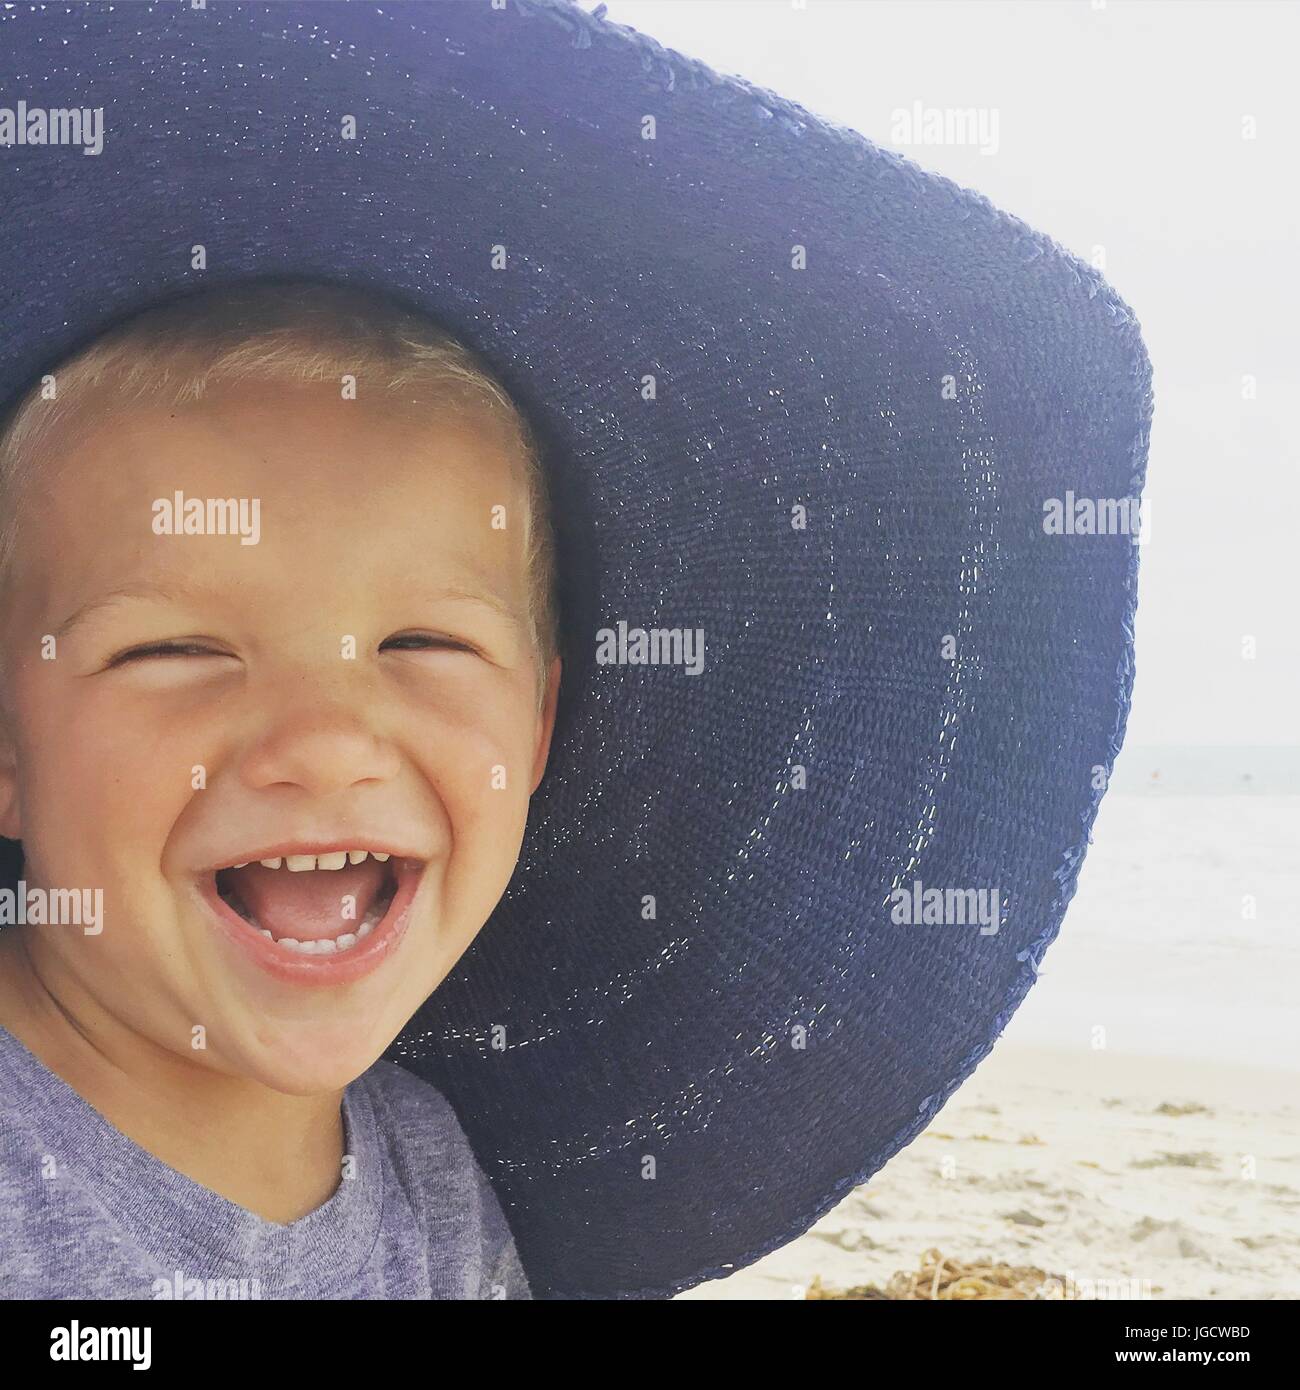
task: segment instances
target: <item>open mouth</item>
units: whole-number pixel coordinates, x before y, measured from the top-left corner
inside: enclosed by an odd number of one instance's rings
[[[381,924],[401,889],[423,871],[423,861],[365,849],[343,849],[317,854],[295,854],[225,867],[214,872],[216,894],[248,925],[288,953],[300,955],[342,955],[357,949]]]

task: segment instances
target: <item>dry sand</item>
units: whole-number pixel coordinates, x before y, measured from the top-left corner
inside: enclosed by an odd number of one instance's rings
[[[1182,1298],[1296,1298],[1300,1287],[1300,1074],[1265,1068],[1012,1044],[1004,1039],[920,1137],[798,1240],[727,1279],[709,1282],[680,1296],[689,1299],[800,1299],[816,1275],[831,1286],[884,1285],[897,1270],[915,1271],[929,1247],[964,1262],[983,1260],[1038,1267],[1072,1281],[1075,1296]]]

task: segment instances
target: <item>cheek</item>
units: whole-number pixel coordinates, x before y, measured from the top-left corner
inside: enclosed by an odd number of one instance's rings
[[[433,782],[446,787],[448,796],[469,811],[477,807],[486,815],[499,814],[490,808],[528,802],[530,775],[538,726],[533,685],[526,672],[486,673],[468,664],[427,671],[416,669],[406,672],[399,696],[408,745],[417,762],[429,769]]]
[[[20,691],[19,712],[24,840],[41,839],[43,852],[90,847],[109,832],[115,844],[156,848],[189,797],[196,742],[164,720],[148,719],[101,698],[77,698],[78,691],[37,678]]]
[[[498,876],[504,871],[500,889],[514,867],[528,811],[535,722],[528,700],[484,700],[475,706],[449,712],[423,724],[416,741],[424,751],[420,761],[426,779],[436,791],[448,817],[454,852],[451,869],[477,867]]]

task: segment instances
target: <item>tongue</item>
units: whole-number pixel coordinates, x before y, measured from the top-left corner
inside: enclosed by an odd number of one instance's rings
[[[300,941],[332,938],[356,929],[384,888],[389,867],[369,857],[361,863],[336,870],[289,871],[285,866],[274,870],[257,865],[226,871],[233,890],[261,927],[267,929],[277,938],[292,937]]]

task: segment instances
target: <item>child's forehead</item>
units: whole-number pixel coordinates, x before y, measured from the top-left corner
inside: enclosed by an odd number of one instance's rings
[[[258,497],[286,520],[331,525],[419,528],[440,516],[460,526],[490,525],[495,507],[519,519],[526,506],[526,459],[507,424],[482,405],[434,405],[377,391],[349,400],[323,383],[222,383],[199,400],[176,404],[158,400],[124,401],[102,392],[78,405],[43,444],[31,481],[46,505],[62,511],[93,506],[104,516],[139,510],[141,502],[178,491],[201,497]]]
[[[357,582],[378,588],[409,585],[420,574],[431,591],[480,596],[511,612],[518,608],[526,575],[523,465],[508,436],[486,413],[432,409],[409,401],[336,399],[324,389],[261,383],[244,390],[227,390],[178,407],[151,402],[107,404],[51,444],[50,457],[24,506],[25,526],[40,556],[80,556],[51,587],[70,612],[92,596],[140,583],[183,594],[208,583],[237,585],[239,595],[272,597],[288,583],[332,584],[342,568]],[[214,502],[248,529],[255,515],[259,539],[250,546],[228,533],[213,533]],[[156,522],[161,511],[172,530],[159,535]],[[191,513],[196,521],[195,535],[182,530]]]
[[[216,454],[233,467],[266,455],[281,463],[297,459],[304,471],[350,460],[359,468],[386,460],[410,459],[429,465],[470,459],[481,469],[501,464],[505,473],[520,465],[519,451],[511,430],[496,412],[474,402],[436,402],[376,388],[356,396],[341,394],[337,385],[314,382],[243,381],[212,383],[199,399],[177,403],[162,399],[122,400],[107,392],[87,398],[83,410],[71,412],[82,449],[116,455],[121,462],[136,460],[183,464],[186,454],[175,451],[182,439],[189,453]]]

